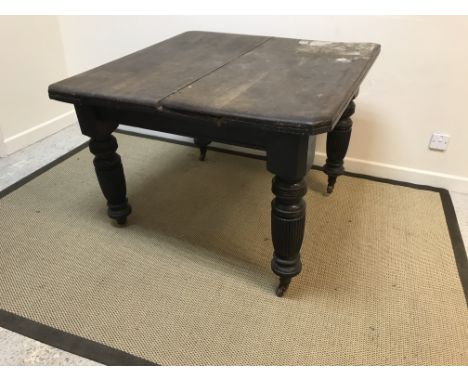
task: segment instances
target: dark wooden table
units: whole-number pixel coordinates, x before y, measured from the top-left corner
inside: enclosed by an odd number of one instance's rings
[[[187,32],[94,69],[50,85],[49,96],[53,99],[74,104],[82,133],[90,137],[89,150],[95,155],[94,164],[99,184],[107,201],[108,215],[122,225],[131,211],[126,195],[125,177],[115,138],[111,133],[121,124],[192,137],[200,148],[200,159],[204,159],[207,145],[212,141],[265,150],[267,154],[267,170],[274,174],[271,190],[275,196],[272,202],[271,225],[274,251],[271,265],[273,272],[281,278],[275,294],[282,296],[292,278],[301,272],[300,249],[303,241],[306,207],[303,198],[307,190],[304,178],[313,161],[316,134],[327,133],[327,159],[324,169],[328,176],[328,193],[332,192],[337,177],[344,172],[343,161],[349,144],[352,122],[350,118],[355,109],[354,99],[363,80],[379,53],[381,46],[371,43],[337,43],[270,37],[192,31]]]

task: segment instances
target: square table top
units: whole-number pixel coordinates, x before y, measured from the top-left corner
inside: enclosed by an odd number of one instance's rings
[[[183,114],[231,119],[278,129],[282,127],[312,134],[323,133],[332,129],[348,104],[358,90],[360,84],[380,52],[380,45],[372,43],[347,43],[194,31],[189,31],[164,41],[88,71],[50,85],[49,90],[50,98],[81,105],[101,106],[149,112],[174,112]]]

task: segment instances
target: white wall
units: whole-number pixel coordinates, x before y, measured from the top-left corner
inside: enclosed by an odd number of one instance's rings
[[[0,21],[0,45],[2,52],[0,63],[0,156],[5,156],[45,137],[72,123],[75,119],[71,106],[54,102],[48,99],[47,88],[50,83],[66,77],[67,72],[57,16],[1,16]]]

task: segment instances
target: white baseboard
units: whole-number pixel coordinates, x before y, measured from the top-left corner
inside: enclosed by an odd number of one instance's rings
[[[345,169],[350,172],[378,177],[417,184],[443,188],[452,191],[464,193],[468,193],[468,177],[464,177],[418,169],[399,166],[378,162],[369,161],[350,157],[345,157]],[[326,158],[326,154],[321,152],[316,152],[314,164],[319,165],[324,165]]]
[[[3,140],[0,145],[0,156],[6,156],[12,154],[12,153],[28,146],[76,122],[77,120],[74,110],[72,110],[28,129],[22,132],[7,138]]]

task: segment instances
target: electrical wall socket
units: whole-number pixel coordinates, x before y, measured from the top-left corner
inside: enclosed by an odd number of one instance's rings
[[[429,144],[429,148],[433,150],[443,151],[447,150],[448,145],[450,136],[447,134],[436,132],[434,133],[433,133]]]

